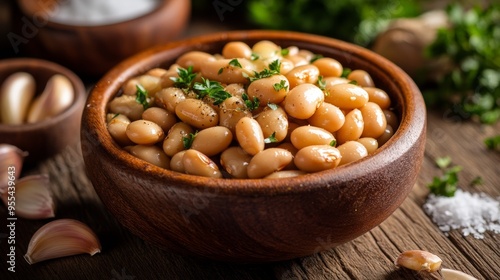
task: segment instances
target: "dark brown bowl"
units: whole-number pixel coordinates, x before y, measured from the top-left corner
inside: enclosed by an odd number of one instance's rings
[[[56,6],[59,1],[53,0],[40,1],[36,0],[18,0],[21,11],[36,29],[36,36],[30,36],[29,41],[26,45],[27,53],[57,62],[80,74],[90,75],[99,77],[116,64],[126,58],[154,45],[166,43],[176,38],[184,31],[190,15],[191,7],[191,0],[162,0],[158,8],[148,14],[132,19],[116,23],[96,26],[83,26],[64,24],[51,21],[51,15],[58,11]],[[25,21],[21,24],[26,25]]]
[[[166,249],[212,259],[237,262],[262,262],[284,260],[309,255],[348,242],[377,226],[394,212],[407,196],[416,181],[423,157],[426,127],[426,109],[420,92],[412,80],[397,66],[373,52],[351,44],[328,38],[305,34],[280,31],[243,31],[207,35],[168,44],[144,52],[125,61],[114,68],[98,83],[89,96],[82,120],[82,148],[88,174],[98,194],[111,213],[127,228],[145,240]],[[352,69],[363,69],[369,72],[377,85],[387,91],[396,105],[401,123],[393,137],[375,153],[357,162],[328,171],[286,179],[269,180],[259,179],[212,179],[181,174],[156,167],[132,156],[115,144],[105,126],[106,104],[116,95],[124,81],[154,67],[167,67],[181,54],[195,49],[218,54],[225,43],[239,40],[252,44],[263,39],[273,41],[283,47],[293,45],[339,60],[343,65]]]
[[[44,60],[25,58],[13,59],[0,60],[0,85],[9,76],[16,72],[23,71],[29,73],[35,78],[37,95],[42,92],[48,80],[55,74],[61,74],[69,78],[74,88],[75,93],[75,97],[72,105],[60,114],[44,121],[30,124],[12,125],[0,124],[0,143],[6,143],[14,145],[25,151],[29,151],[29,156],[26,158],[27,162],[34,162],[55,155],[69,145],[76,143],[79,139],[79,134],[82,112],[86,96],[86,91],[81,79],[68,69],[60,65]]]

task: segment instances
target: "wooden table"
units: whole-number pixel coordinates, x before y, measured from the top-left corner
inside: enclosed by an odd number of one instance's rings
[[[453,231],[446,237],[422,210],[428,191],[426,185],[441,172],[434,164],[436,158],[451,155],[454,164],[463,166],[463,170],[460,174],[460,185],[465,191],[482,192],[494,197],[500,197],[500,153],[486,150],[482,141],[486,137],[500,133],[500,124],[493,126],[483,126],[476,123],[460,120],[455,113],[432,110],[428,113],[428,135],[425,158],[417,183],[412,192],[398,210],[382,224],[360,237],[344,245],[304,258],[268,264],[252,265],[220,263],[182,256],[156,248],[129,233],[110,215],[101,203],[85,173],[80,149],[77,144],[68,148],[59,155],[39,163],[36,167],[25,171],[23,175],[44,173],[50,176],[50,185],[57,205],[56,218],[73,218],[87,223],[98,235],[103,247],[102,252],[94,256],[82,255],[52,260],[30,265],[23,259],[30,239],[34,232],[50,220],[41,221],[18,219],[16,225],[16,273],[8,272],[5,260],[7,252],[7,230],[5,226],[0,227],[0,248],[2,263],[0,267],[0,279],[108,279],[121,280],[144,279],[355,279],[419,279],[419,275],[410,271],[396,268],[393,262],[402,251],[413,249],[423,249],[437,254],[444,260],[443,267],[460,270],[473,275],[479,279],[500,279],[500,234],[486,233],[485,239],[477,240],[471,236],[463,237],[459,231]],[[483,184],[472,187],[467,184],[477,176],[482,176]],[[1,220],[5,222],[7,213],[5,207],[0,207]],[[191,35],[205,32],[197,29]]]

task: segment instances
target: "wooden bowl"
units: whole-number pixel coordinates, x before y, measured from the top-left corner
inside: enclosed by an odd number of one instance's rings
[[[51,20],[51,15],[57,12],[57,1],[53,0],[42,1],[34,0],[18,0],[19,6],[24,15],[29,19],[33,19],[33,23],[38,23],[36,36],[32,36],[26,46],[26,52],[61,64],[80,74],[95,76],[100,76],[123,59],[152,46],[168,42],[177,37],[184,31],[190,15],[191,1],[187,0],[161,0],[161,4],[153,11],[145,15],[118,23],[94,26],[82,26],[58,23]]]
[[[79,141],[79,136],[81,117],[86,97],[86,91],[82,81],[73,72],[62,66],[49,61],[27,58],[21,58],[17,59],[12,59],[0,60],[0,84],[2,84],[7,77],[16,72],[21,71],[29,73],[35,78],[36,84],[36,93],[39,94],[43,91],[48,80],[55,74],[61,74],[69,78],[74,88],[75,96],[72,105],[63,112],[47,120],[35,123],[18,125],[12,125],[0,124],[0,143],[6,143],[14,145],[25,151],[30,152],[25,162],[33,163],[56,154],[66,147]]]
[[[426,127],[426,109],[419,89],[402,70],[384,58],[358,46],[325,37],[282,31],[242,31],[211,34],[168,44],[148,50],[123,62],[106,74],[89,95],[82,122],[82,149],[88,174],[98,194],[111,213],[127,228],[145,240],[169,250],[211,259],[235,262],[263,262],[284,260],[309,255],[348,242],[377,226],[394,212],[407,196],[416,181],[423,158]],[[108,103],[117,93],[125,81],[154,67],[167,67],[186,51],[199,50],[211,53],[220,53],[225,43],[232,41],[243,41],[251,45],[261,40],[270,40],[283,47],[294,45],[338,60],[347,68],[368,70],[377,85],[387,91],[396,105],[401,123],[393,137],[373,154],[357,162],[328,171],[291,178],[274,180],[254,179],[212,179],[177,173],[154,166],[132,156],[115,144],[106,128],[105,117]]]

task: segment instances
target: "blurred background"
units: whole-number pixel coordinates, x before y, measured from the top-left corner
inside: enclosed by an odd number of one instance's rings
[[[182,0],[189,5],[189,18],[176,33],[161,32],[173,24],[149,28],[158,34],[165,34],[164,39],[173,40],[218,31],[244,29],[272,29],[297,31],[322,35],[354,43],[369,48],[393,61],[414,78],[421,89],[429,106],[446,106],[452,108],[462,118],[473,119],[483,123],[496,123],[500,118],[500,4],[495,0],[466,0],[460,1],[438,0],[391,0],[387,1],[367,0],[219,0],[212,1],[196,0]],[[0,58],[35,56],[55,60],[85,77],[88,73],[79,68],[83,63],[71,65],[70,61],[44,51],[39,40],[45,29],[53,28],[50,23],[43,24],[29,35],[33,38],[19,37],[33,15],[29,15],[19,7],[19,2],[31,2],[27,0],[1,0],[0,5]],[[124,57],[116,57],[103,68],[91,74],[92,79],[96,79]],[[157,40],[141,45],[142,49],[165,41]],[[79,0],[47,0],[42,2],[57,2],[66,3]],[[44,45],[59,43],[45,39]],[[142,41],[141,36],[131,36],[136,41]],[[175,20],[175,13],[164,17]],[[79,50],[85,56],[85,47]],[[91,51],[99,52],[103,47]],[[120,44],[115,38],[113,44]],[[133,49],[134,54],[141,49]],[[128,42],[121,45],[133,45]]]

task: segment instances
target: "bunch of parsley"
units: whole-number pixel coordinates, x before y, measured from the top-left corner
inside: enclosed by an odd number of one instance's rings
[[[428,48],[428,56],[432,58],[439,58],[444,56],[450,59],[453,65],[451,71],[444,75],[442,79],[437,82],[437,86],[423,92],[426,100],[430,105],[439,104],[447,104],[454,103],[465,113],[465,117],[472,116],[477,116],[482,123],[493,124],[500,120],[500,4],[496,3],[483,8],[476,7],[471,9],[465,9],[458,4],[453,4],[446,9],[451,24],[449,28],[439,29],[436,40]]]

